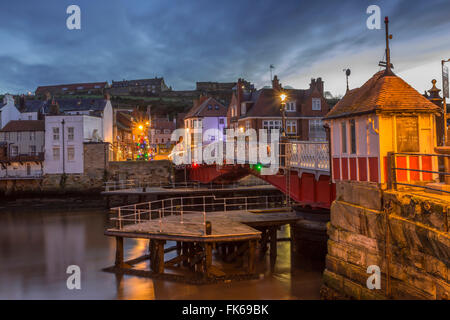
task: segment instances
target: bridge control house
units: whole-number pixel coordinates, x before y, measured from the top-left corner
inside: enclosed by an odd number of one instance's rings
[[[331,132],[332,181],[346,180],[357,181],[366,181],[384,184],[388,181],[388,152],[396,153],[395,164],[397,168],[405,168],[430,171],[437,171],[437,159],[433,157],[419,154],[433,154],[436,141],[435,115],[440,111],[438,107],[420,94],[403,80],[389,70],[382,70],[377,73],[361,87],[349,91],[325,117],[325,121],[329,124]],[[433,178],[431,173],[406,170],[397,170],[396,177],[398,183],[416,181],[429,181]]]

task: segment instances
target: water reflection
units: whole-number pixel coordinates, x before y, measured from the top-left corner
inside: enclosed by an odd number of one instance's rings
[[[280,242],[278,246],[278,258],[274,273],[270,272],[268,256],[257,264],[257,270],[262,277],[258,280],[204,285],[200,286],[128,276],[123,276],[102,272],[102,268],[112,265],[114,261],[115,243],[113,239],[102,235],[106,222],[106,212],[102,210],[85,210],[81,212],[58,212],[45,210],[23,209],[13,212],[8,209],[2,209],[0,216],[0,299],[314,299],[318,299],[321,282],[322,265],[311,265],[309,260],[291,256],[290,242]],[[66,286],[66,267],[72,264],[80,266],[82,274],[81,290],[68,290]],[[134,240],[125,240],[125,258],[130,259],[145,254],[148,249],[148,240]],[[288,229],[280,231],[280,237],[288,237]],[[138,268],[148,268],[148,262],[142,262]],[[172,246],[173,242],[166,245]]]

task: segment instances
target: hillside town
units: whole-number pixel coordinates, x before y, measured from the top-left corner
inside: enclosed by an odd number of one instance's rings
[[[0,180],[27,179],[41,179],[47,175],[77,175],[86,173],[86,159],[90,152],[100,153],[107,161],[147,161],[167,159],[176,141],[171,141],[171,133],[178,128],[201,128],[203,132],[217,128],[222,131],[228,128],[261,129],[280,129],[282,124],[278,94],[284,89],[275,75],[271,86],[256,90],[250,82],[240,79],[232,83],[198,82],[195,90],[178,92],[167,86],[162,78],[135,80],[92,83],[67,84],[37,87],[34,95],[4,95],[0,113],[0,160],[2,164],[0,171]],[[312,78],[308,89],[286,89],[290,99],[286,103],[287,135],[298,140],[325,141],[325,131],[322,121],[323,117],[338,100],[325,98],[324,83],[321,78]],[[169,114],[159,102],[167,98],[167,93],[171,99],[182,97],[184,105]],[[132,96],[138,100],[149,96],[156,99],[143,100],[136,104],[129,100],[125,105],[121,99]],[[216,136],[209,136],[203,142],[213,142]]]

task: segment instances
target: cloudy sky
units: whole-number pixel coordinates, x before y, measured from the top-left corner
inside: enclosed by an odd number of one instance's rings
[[[384,22],[381,30],[370,30],[366,27],[367,7],[372,4],[380,5],[382,19],[386,14],[391,18],[390,31],[393,35],[391,52],[394,71],[421,92],[429,88],[431,79],[436,78],[441,84],[440,59],[450,58],[450,1],[446,0],[331,1],[275,0],[131,0],[42,0],[36,1],[4,0],[0,15],[0,93],[17,93],[33,91],[40,85],[146,78],[163,75],[167,84],[177,90],[194,89],[196,81],[234,81],[241,76],[261,87],[270,83],[269,65],[273,64],[282,84],[305,89],[312,77],[322,77],[325,82],[325,89],[336,95],[345,93],[345,76],[342,70],[348,67],[352,70],[349,86],[358,87],[379,69],[378,63],[384,56]],[[71,4],[77,4],[81,9],[81,30],[67,30],[66,25],[66,9]]]

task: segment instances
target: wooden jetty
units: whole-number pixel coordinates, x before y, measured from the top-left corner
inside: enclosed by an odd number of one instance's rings
[[[277,250],[277,229],[283,225],[294,223],[301,218],[286,208],[275,208],[226,210],[230,203],[224,206],[225,210],[209,212],[182,211],[180,205],[173,205],[174,199],[169,199],[172,204],[171,209],[177,207],[178,211],[171,211],[169,215],[163,215],[163,209],[166,213],[168,208],[149,209],[144,212],[145,208],[151,207],[151,203],[116,208],[121,216],[116,218],[116,226],[106,230],[105,234],[116,238],[116,258],[115,265],[103,270],[119,273],[194,283],[204,283],[236,279],[250,279],[258,277],[255,271],[258,247],[261,255],[265,254],[270,246],[270,254],[271,266],[275,265]],[[149,252],[143,256],[124,262],[124,238],[149,239]],[[134,269],[135,265],[144,261],[149,261],[151,270]],[[238,266],[224,270],[214,263],[229,264],[237,262]],[[174,246],[165,248],[166,242],[175,242]],[[174,257],[166,259],[166,254],[176,252]],[[247,206],[257,204],[248,200]],[[126,213],[126,209],[133,208],[132,213]],[[216,253],[213,264],[213,253]],[[203,207],[207,205],[204,199]]]

